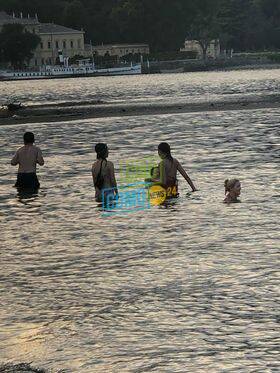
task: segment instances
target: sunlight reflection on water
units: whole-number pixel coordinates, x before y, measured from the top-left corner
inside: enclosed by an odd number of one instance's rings
[[[2,238],[1,265],[0,355],[2,361],[31,361],[41,367],[81,372],[132,372],[161,371],[184,372],[233,370],[238,371],[279,371],[279,279],[277,275],[279,259],[279,129],[280,110],[265,110],[203,113],[98,119],[61,123],[22,125],[1,127],[1,158],[0,213]],[[94,156],[94,144],[99,141],[108,142],[110,149],[110,159],[114,161],[118,178],[119,162],[125,158],[139,159],[156,153],[157,144],[161,141],[170,141],[175,156],[181,161],[199,188],[199,192],[190,195],[187,185],[180,179],[180,198],[167,205],[128,215],[104,218],[95,202],[90,171]],[[34,131],[45,156],[46,165],[39,170],[42,189],[31,198],[19,198],[12,187],[15,172],[9,164],[13,152],[21,141],[22,134],[27,128]],[[240,178],[243,187],[240,204],[227,206],[222,203],[224,179],[233,176]]]
[[[28,81],[28,91],[26,87],[26,81],[12,82],[0,82],[1,88],[1,94],[0,105],[14,100],[27,104],[40,104],[79,101],[86,101],[123,102],[127,103],[136,102],[166,102],[171,103],[204,101],[227,100],[250,97],[279,94],[280,80],[279,68],[270,70],[255,70],[207,72],[200,72],[180,74],[164,74],[128,76],[76,78],[40,81],[41,80]]]

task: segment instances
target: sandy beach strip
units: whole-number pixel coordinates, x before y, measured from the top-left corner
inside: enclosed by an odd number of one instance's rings
[[[38,123],[68,121],[93,118],[112,117],[137,116],[144,115],[157,115],[181,113],[190,113],[235,110],[249,110],[275,108],[280,108],[280,95],[266,96],[241,100],[239,99],[227,101],[199,102],[192,103],[188,102],[184,103],[147,103],[115,104],[111,103],[109,104],[97,102],[93,103],[63,103],[55,105],[43,105],[33,106],[18,110],[14,112],[10,112],[8,117],[0,117],[0,125],[10,125],[17,124]]]

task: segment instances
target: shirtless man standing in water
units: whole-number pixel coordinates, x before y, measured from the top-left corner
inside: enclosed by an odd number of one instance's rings
[[[11,165],[15,166],[19,165],[18,169],[17,180],[15,186],[19,189],[38,189],[40,185],[36,173],[36,168],[37,162],[40,166],[44,166],[44,161],[41,150],[40,148],[34,145],[35,138],[33,132],[26,132],[23,137],[24,142],[24,146],[18,149],[15,154],[11,161]]]

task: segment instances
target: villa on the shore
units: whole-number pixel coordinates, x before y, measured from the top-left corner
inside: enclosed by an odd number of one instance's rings
[[[26,30],[39,36],[41,40],[40,43],[33,53],[33,57],[29,62],[29,67],[38,67],[46,65],[55,65],[59,59],[59,55],[69,58],[76,56],[91,57],[94,55],[98,55],[102,56],[107,55],[121,57],[128,54],[149,54],[149,45],[145,44],[126,44],[98,45],[94,46],[84,43],[84,30],[77,30],[52,23],[41,23],[38,19],[37,13],[33,18],[28,14],[25,18],[21,12],[17,17],[14,12],[11,16],[4,11],[0,11],[0,32],[4,24],[22,24]]]
[[[30,67],[46,65],[53,65],[57,62],[59,49],[61,50],[65,56],[72,57],[76,55],[84,55],[84,30],[76,30],[51,23],[43,23],[39,22],[37,15],[33,17],[28,16],[24,18],[22,12],[18,18],[14,13],[10,15],[5,12],[0,12],[0,31],[4,24],[21,24],[28,31],[38,35],[42,39],[40,43],[33,53],[33,56],[29,62]]]
[[[129,54],[149,54],[149,45],[147,44],[108,44],[96,45],[92,46],[89,44],[85,44],[85,49],[89,57],[91,53],[96,54],[100,56],[113,56],[122,57]]]
[[[179,50],[182,52],[196,52],[197,54],[197,58],[202,60],[203,56],[203,51],[201,46],[197,40],[189,40],[185,39],[184,47]],[[221,53],[220,41],[218,39],[212,40],[207,49],[207,57],[215,59],[219,57]]]

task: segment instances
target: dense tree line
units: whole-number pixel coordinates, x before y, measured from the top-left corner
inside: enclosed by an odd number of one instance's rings
[[[199,37],[206,40],[212,37],[219,37],[222,41],[224,47],[232,48],[237,51],[253,50],[276,49],[280,48],[280,0],[164,0],[47,0],[0,0],[0,10],[33,15],[37,12],[40,22],[52,22],[79,29],[83,28],[86,33],[86,39],[94,44],[118,42],[148,42],[152,51],[171,51],[178,50],[183,44],[185,37]]]
[[[21,68],[24,64],[24,63],[29,61],[33,55],[32,51],[37,47],[40,42],[40,37],[32,33],[26,31],[22,25],[18,24],[5,24],[0,33],[0,63],[5,63],[10,62],[14,68]]]

